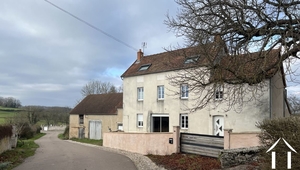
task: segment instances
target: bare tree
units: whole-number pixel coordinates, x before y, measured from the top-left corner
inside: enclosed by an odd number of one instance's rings
[[[244,102],[258,100],[264,93],[266,84],[264,80],[271,77],[282,68],[282,63],[285,62],[290,66],[290,60],[299,58],[300,43],[299,45],[300,35],[300,1],[295,0],[202,0],[175,0],[181,7],[175,17],[167,16],[166,24],[175,32],[177,36],[184,36],[186,40],[186,46],[193,47],[194,51],[194,62],[190,62],[188,67],[174,75],[169,76],[170,83],[175,86],[185,83],[189,83],[189,89],[199,95],[194,98],[196,102],[193,109],[202,109],[212,100],[216,93],[217,88],[226,86],[227,92],[223,101],[227,101],[230,110],[234,105],[242,106]],[[185,51],[179,52],[187,58],[191,57],[189,53],[190,48]],[[287,67],[289,74],[293,74],[289,67]],[[199,56],[200,62],[196,56]],[[245,94],[254,94],[250,96]]]
[[[7,123],[13,125],[17,126],[16,127],[16,134],[19,135],[24,131],[24,127],[28,124],[29,124],[28,117],[27,118],[27,113],[23,111],[16,113],[14,116],[7,119]]]
[[[23,108],[27,113],[27,117],[30,124],[30,125],[34,125],[39,121],[41,120],[42,116],[42,114],[45,109],[43,106],[26,106]]]
[[[294,114],[299,114],[300,112],[300,98],[295,95],[291,95],[288,97],[288,101],[293,115]]]
[[[113,93],[117,93],[118,91],[116,87],[112,84],[109,82],[102,82],[98,80],[93,80],[89,82],[81,89],[81,93],[84,97],[91,94],[98,94]]]

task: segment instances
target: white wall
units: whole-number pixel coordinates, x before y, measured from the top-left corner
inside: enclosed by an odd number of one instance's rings
[[[177,96],[172,95],[174,90],[180,91],[180,87],[174,87],[169,84],[166,76],[176,72],[166,72],[164,73],[150,74],[141,76],[127,77],[123,79],[123,122],[125,132],[150,132],[150,117],[152,113],[169,114],[169,128],[171,132],[173,126],[179,126],[179,117],[180,113],[188,113],[189,111],[185,110],[186,106],[192,107],[195,102],[189,98],[188,100],[182,100]],[[258,132],[259,130],[255,125],[258,120],[262,120],[270,117],[270,101],[269,80],[267,80],[264,88],[265,92],[261,99],[262,102],[252,102],[244,104],[242,112],[235,112],[233,109],[229,111],[225,112],[226,104],[221,104],[218,108],[214,109],[215,101],[203,109],[189,114],[189,128],[186,130],[180,130],[191,133],[213,134],[213,115],[224,115],[225,129],[233,129],[233,132]],[[165,97],[164,101],[157,101],[157,86],[164,85],[165,87]],[[144,128],[137,128],[137,120],[136,115],[139,113],[143,113],[144,117]],[[144,87],[144,98],[143,102],[137,101],[137,87]]]

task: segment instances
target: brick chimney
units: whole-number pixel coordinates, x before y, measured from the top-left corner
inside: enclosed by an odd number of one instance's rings
[[[137,59],[136,63],[139,63],[141,60],[143,56],[143,53],[140,48],[139,51],[137,53]]]

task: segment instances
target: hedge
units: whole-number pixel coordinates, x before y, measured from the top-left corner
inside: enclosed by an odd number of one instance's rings
[[[10,125],[0,125],[0,140],[6,137],[11,137],[13,133],[12,132],[12,126]]]

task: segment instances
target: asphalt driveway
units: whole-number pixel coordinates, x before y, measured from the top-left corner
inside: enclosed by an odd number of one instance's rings
[[[40,147],[36,151],[35,155],[26,159],[24,163],[13,169],[16,170],[135,170],[137,169],[133,162],[127,157],[119,154],[101,150],[94,147],[87,146],[58,139],[57,137],[59,133],[63,133],[58,131],[48,131],[46,135],[35,141]]]

